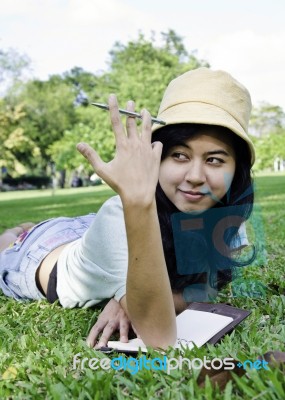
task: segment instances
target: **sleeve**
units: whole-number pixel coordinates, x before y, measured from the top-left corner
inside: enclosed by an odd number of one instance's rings
[[[93,259],[94,263],[104,271],[104,283],[109,284],[112,292],[110,297],[114,297],[118,302],[126,292],[126,284],[128,264],[128,248],[126,230],[122,203],[119,196],[115,196],[105,202],[99,211],[93,224],[83,237],[83,243],[85,254],[88,258],[89,254]]]
[[[91,225],[80,240],[69,248],[66,262],[66,266],[63,270],[61,281],[62,283],[64,279],[65,290],[61,290],[60,302],[65,307],[87,307],[113,297],[118,301],[125,295],[128,264],[128,248],[124,216],[122,204],[119,196],[115,196],[105,202],[97,214]]]

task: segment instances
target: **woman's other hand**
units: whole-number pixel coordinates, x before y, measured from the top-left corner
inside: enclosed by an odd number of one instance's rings
[[[94,347],[96,344],[96,348],[106,347],[109,340],[112,334],[119,330],[120,334],[120,342],[128,342],[128,335],[131,324],[129,319],[127,315],[119,303],[115,300],[111,299],[105,307],[99,316],[98,320],[92,328],[87,338],[87,343],[90,347]]]

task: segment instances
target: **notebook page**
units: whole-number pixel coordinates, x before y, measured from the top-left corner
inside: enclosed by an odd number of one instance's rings
[[[233,321],[232,317],[225,316],[213,313],[201,311],[187,309],[176,317],[177,329],[177,340],[176,347],[179,347],[180,342],[184,347],[186,346],[192,348],[191,342],[194,342],[197,347],[200,347],[224,328]]]

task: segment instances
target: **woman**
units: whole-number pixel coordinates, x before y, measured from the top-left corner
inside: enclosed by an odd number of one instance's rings
[[[13,283],[9,276],[9,272],[1,267],[13,250],[6,250],[1,253],[0,264],[2,279],[2,291],[15,290],[15,280],[20,288],[24,278],[35,299],[43,297],[36,287],[42,287],[42,293],[48,297],[56,296],[64,307],[89,306],[102,300],[111,298],[88,337],[89,344],[94,345],[100,333],[102,333],[98,346],[105,345],[112,332],[120,327],[120,340],[127,341],[129,321],[147,345],[166,348],[175,342],[176,336],[175,314],[186,307],[188,298],[182,293],[193,281],[193,271],[188,269],[188,274],[179,274],[174,252],[175,236],[171,224],[171,216],[177,212],[190,213],[203,213],[208,210],[221,207],[227,208],[235,203],[251,183],[250,169],[254,159],[254,150],[247,133],[251,104],[249,92],[226,72],[202,68],[185,73],[171,82],[166,90],[159,112],[159,118],[167,122],[165,127],[151,126],[151,117],[145,109],[142,113],[143,120],[140,134],[138,134],[135,118],[127,118],[126,133],[121,121],[115,96],[109,98],[110,115],[116,140],[116,155],[110,163],[104,163],[95,151],[86,144],[81,143],[76,147],[89,161],[97,174],[120,195],[107,201],[96,216],[84,217],[75,221],[62,221],[62,229],[56,229],[57,224],[52,223],[51,234],[42,244],[42,239],[46,224],[33,229],[24,241],[26,262],[18,262]],[[230,256],[230,250],[236,247],[234,240],[242,221],[247,219],[251,211],[253,197],[250,193],[241,203],[241,217],[235,227],[227,235],[226,243],[227,256],[221,258],[219,252],[215,253],[210,271],[216,270],[222,259],[224,264],[217,282],[207,285],[214,287],[229,280],[230,269],[235,263]],[[208,228],[204,233],[206,245],[212,246],[207,235]],[[126,109],[134,111],[134,103],[129,101]],[[57,272],[57,284],[55,289],[53,277]],[[24,273],[19,280],[19,269]],[[35,284],[35,275],[38,279],[38,285]],[[53,266],[57,261],[57,270]]]

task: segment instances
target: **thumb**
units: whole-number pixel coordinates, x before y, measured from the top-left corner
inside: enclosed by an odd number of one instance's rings
[[[99,169],[99,167],[102,163],[103,162],[100,157],[94,149],[86,143],[80,142],[82,143],[78,143],[76,147],[79,152],[86,158],[95,170],[98,169]]]

